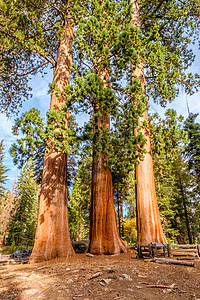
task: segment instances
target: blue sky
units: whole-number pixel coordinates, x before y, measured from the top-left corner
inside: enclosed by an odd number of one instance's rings
[[[50,96],[48,93],[49,88],[48,85],[52,80],[52,73],[50,70],[47,75],[42,79],[41,73],[32,78],[31,83],[33,97],[29,100],[23,103],[23,105],[18,116],[22,113],[27,111],[33,107],[38,108],[41,112],[42,117],[45,117],[45,112],[49,109],[50,103]],[[10,146],[15,142],[16,138],[12,133],[12,127],[17,116],[13,116],[8,119],[4,114],[0,114],[0,140],[4,139],[5,151],[5,156],[4,163],[9,170],[7,174],[8,176],[7,187],[11,189],[14,179],[20,172],[17,166],[13,164],[13,160],[9,153]]]
[[[23,112],[27,111],[33,107],[38,108],[41,112],[42,117],[45,117],[45,112],[49,109],[50,103],[50,96],[48,93],[49,88],[48,85],[52,80],[52,72],[50,69],[48,73],[44,78],[39,74],[32,78],[31,83],[32,90],[33,96],[29,101],[24,102],[22,109],[20,110],[19,117]],[[5,151],[5,156],[4,163],[9,170],[7,174],[9,179],[7,182],[7,187],[11,188],[15,177],[19,174],[19,170],[17,166],[13,164],[12,159],[9,153],[9,149],[12,143],[15,142],[16,137],[12,135],[11,129],[14,124],[14,120],[16,119],[16,115],[8,119],[4,114],[0,114],[0,140],[4,139]],[[176,110],[178,114],[182,114],[186,118],[188,115],[186,104],[186,96],[181,90],[178,97],[164,109],[154,103],[150,102],[150,112],[157,112],[162,115],[164,115],[165,109],[172,108]],[[200,113],[200,92],[199,92],[191,96],[187,96],[188,101],[190,110],[193,113]],[[200,63],[197,58],[192,68],[193,72],[200,74]],[[81,124],[84,120],[84,116],[80,116],[80,120]],[[198,122],[200,122],[200,116],[198,116]]]

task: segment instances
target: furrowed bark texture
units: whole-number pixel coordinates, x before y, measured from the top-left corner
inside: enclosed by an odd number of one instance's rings
[[[92,190],[91,205],[90,238],[90,242],[88,252],[95,254],[102,255],[120,254],[122,252],[127,252],[128,246],[120,239],[119,234],[117,229],[116,218],[113,196],[112,177],[111,170],[104,167],[106,156],[103,152],[97,154],[94,149],[93,157],[92,178]],[[103,116],[96,118],[97,127],[101,132],[103,128],[109,130],[110,128],[110,117],[103,114],[101,115]]]
[[[52,149],[50,151],[45,153],[42,178],[40,199],[38,221],[34,247],[32,254],[29,261],[31,263],[52,259],[58,257],[66,257],[74,255],[74,251],[70,239],[68,220],[67,195],[67,154],[58,152]],[[64,38],[62,40],[59,47],[57,55],[57,63],[55,68],[53,81],[56,83],[56,87],[60,90],[61,95],[59,97],[53,94],[51,98],[50,110],[58,109],[59,110],[64,103],[65,105],[65,97],[62,95],[63,89],[70,81],[71,53],[68,52],[72,49],[72,38],[73,30],[70,25],[66,25]],[[67,126],[67,116],[66,114],[66,128]]]
[[[167,243],[162,227],[160,219],[157,201],[155,185],[154,176],[152,155],[151,148],[150,131],[148,119],[148,113],[147,108],[141,117],[139,117],[139,125],[140,127],[145,120],[147,122],[147,126],[142,132],[146,140],[144,148],[146,151],[143,160],[135,167],[137,184],[136,185],[136,195],[137,217],[137,244],[146,245],[152,242],[162,243],[167,244]],[[139,12],[139,8],[136,0],[129,0],[132,5],[132,25],[140,28]],[[141,62],[140,64],[135,70],[132,75],[137,77],[140,81],[143,88],[144,94],[146,94],[145,84],[144,68]],[[137,134],[137,128],[134,133]]]

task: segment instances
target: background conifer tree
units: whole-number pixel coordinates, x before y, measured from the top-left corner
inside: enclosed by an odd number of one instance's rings
[[[59,152],[57,145],[59,138],[55,140],[54,136],[59,136],[59,127],[63,138],[63,130],[67,130],[68,121],[66,111],[61,111],[61,107],[66,100],[63,94],[64,86],[70,83],[70,75],[71,57],[73,28],[71,22],[72,21],[70,11],[74,3],[67,1],[56,1],[50,2],[45,0],[37,1],[23,1],[19,0],[15,1],[10,0],[8,1],[1,1],[0,7],[1,13],[1,40],[2,40],[0,56],[2,66],[0,75],[2,80],[2,84],[0,89],[1,97],[1,110],[8,114],[17,110],[17,107],[22,104],[22,99],[26,99],[30,95],[29,88],[29,78],[30,74],[34,75],[49,65],[53,68],[53,79],[51,100],[49,118],[49,122],[51,129],[49,132],[49,151],[45,153],[40,198],[40,211],[42,222],[38,223],[35,246],[31,257],[31,261],[47,259],[59,256],[69,256],[74,254],[70,239],[68,224],[67,199],[67,153],[69,148],[61,142],[63,151]],[[51,231],[45,229],[51,227]],[[59,222],[62,217],[63,222]],[[63,225],[63,229],[59,228]],[[47,207],[45,206],[48,201]]]
[[[15,189],[15,194],[14,199],[13,208],[11,212],[11,217],[8,228],[8,234],[7,241],[10,245],[14,241],[16,245],[22,244],[25,245],[33,245],[34,241],[37,222],[38,206],[38,186],[34,179],[34,172],[32,166],[28,161],[24,166],[17,181]]]
[[[70,234],[72,239],[74,240],[89,239],[89,234],[90,212],[91,189],[92,171],[92,162],[91,149],[89,152],[81,156],[78,164],[78,168],[75,176],[73,185],[72,194],[70,195],[69,206],[69,218]]]
[[[190,114],[188,118],[185,120],[184,124],[184,128],[186,131],[188,135],[188,143],[184,150],[184,152],[185,158],[188,164],[189,170],[193,178],[193,187],[189,192],[190,198],[191,196],[193,200],[192,213],[193,217],[192,218],[193,222],[192,223],[192,228],[194,239],[194,240],[198,242],[200,238],[199,231],[200,233],[200,176],[200,125],[196,120],[198,114]]]
[[[197,73],[193,78],[192,74],[186,75],[184,62],[187,61],[187,67],[194,61],[194,55],[189,44],[196,36],[195,26],[197,25],[196,19],[198,15],[199,5],[191,1],[159,1],[144,1],[130,0],[131,8],[131,23],[140,33],[141,46],[138,52],[138,63],[132,66],[132,86],[137,82],[141,87],[141,91],[146,100],[150,97],[164,106],[167,101],[172,101],[178,93],[176,83],[183,85],[188,92],[192,92],[193,83],[199,84],[199,76]],[[158,242],[167,243],[161,226],[157,202],[154,177],[153,166],[151,151],[150,131],[148,117],[148,109],[146,105],[143,115],[138,117],[138,122],[135,126],[135,134],[142,127],[142,133],[146,141],[144,148],[146,152],[142,161],[136,165],[136,173],[137,225],[138,231],[137,244],[147,244],[151,242]],[[136,108],[138,104],[138,94],[134,101]],[[184,27],[187,23],[187,35],[184,35]],[[179,15],[174,14],[175,11],[179,12]]]
[[[5,165],[3,161],[4,159],[5,154],[4,149],[5,149],[3,144],[3,140],[1,140],[0,143],[0,199],[4,196],[5,190],[6,190],[5,185],[7,179],[7,175],[6,174],[8,170]]]
[[[193,173],[196,179],[197,189],[197,191],[200,195],[200,125],[196,120],[198,114],[190,114],[188,118],[185,120],[184,124],[184,128],[186,131],[188,135],[188,139],[189,141],[186,148],[184,150],[185,155],[188,162],[190,171]]]

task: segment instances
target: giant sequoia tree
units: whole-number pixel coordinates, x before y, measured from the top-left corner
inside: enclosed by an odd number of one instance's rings
[[[3,66],[0,74],[2,79],[1,92],[3,96],[1,106],[2,110],[13,111],[20,103],[22,97],[26,98],[28,95],[28,76],[44,69],[45,66],[50,65],[53,67],[53,81],[50,110],[53,112],[49,116],[52,130],[49,132],[48,147],[44,159],[44,164],[41,187],[38,223],[34,248],[30,261],[44,260],[59,256],[66,256],[73,255],[73,249],[71,245],[68,227],[67,198],[67,155],[66,151],[60,151],[53,140],[55,135],[57,135],[60,128],[57,121],[61,122],[63,127],[67,128],[68,124],[67,117],[67,112],[61,112],[61,107],[66,100],[63,94],[64,87],[70,82],[70,71],[72,52],[72,39],[73,31],[71,23],[70,10],[71,2],[65,1],[47,1],[1,1],[1,33],[2,37],[1,54],[1,61]]]
[[[188,45],[195,36],[195,22],[198,15],[198,6],[192,1],[142,1],[130,0],[131,5],[132,25],[138,28],[141,34],[141,47],[138,51],[138,56],[140,61],[137,65],[133,65],[132,80],[138,79],[139,80],[145,97],[152,97],[156,102],[160,102],[162,106],[168,101],[172,101],[178,93],[176,84],[180,84],[186,87],[186,91],[190,92],[194,82],[191,73],[187,77],[184,72],[186,67],[190,66],[194,59],[193,53]],[[146,140],[144,148],[147,151],[142,160],[136,167],[136,172],[137,224],[138,232],[137,243],[142,244],[147,244],[151,242],[158,242],[167,243],[161,226],[156,196],[150,138],[150,130],[148,122],[148,112],[146,107],[143,116],[139,117],[135,132],[145,124],[146,125],[142,132]],[[133,102],[137,106],[138,104],[137,99]]]
[[[127,246],[120,238],[117,230],[113,196],[112,177],[111,170],[114,163],[113,150],[115,139],[111,139],[111,133],[110,121],[112,118],[112,125],[116,124],[120,127],[122,140],[119,146],[122,146],[124,155],[124,161],[133,162],[141,153],[141,146],[143,142],[142,135],[133,136],[133,124],[142,110],[142,103],[136,108],[132,105],[133,97],[138,91],[137,86],[131,87],[129,82],[123,79],[131,76],[131,63],[136,64],[137,57],[135,49],[139,46],[137,36],[134,29],[130,23],[130,8],[127,1],[99,1],[91,0],[89,5],[82,8],[77,5],[77,13],[79,13],[75,34],[74,43],[73,85],[67,87],[66,92],[68,96],[68,107],[80,111],[88,111],[90,118],[90,122],[87,127],[88,132],[83,135],[90,138],[92,143],[93,156],[92,177],[91,208],[90,238],[89,251],[95,254],[116,254],[127,251]],[[130,134],[127,141],[127,131]]]

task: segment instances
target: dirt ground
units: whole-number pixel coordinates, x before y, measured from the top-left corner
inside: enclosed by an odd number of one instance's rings
[[[100,299],[104,300],[117,299],[147,299],[151,300],[164,299],[180,299],[184,300],[191,299],[200,300],[200,261],[195,261],[195,267],[179,266],[154,263],[153,262],[136,259],[134,251],[129,251],[129,253],[116,256],[98,256],[88,257],[84,254],[78,254],[74,257],[66,259],[57,259],[39,264],[13,265],[0,266],[0,299],[4,300],[8,299],[23,300],[47,299],[58,300],[70,299],[77,300],[85,300]]]

